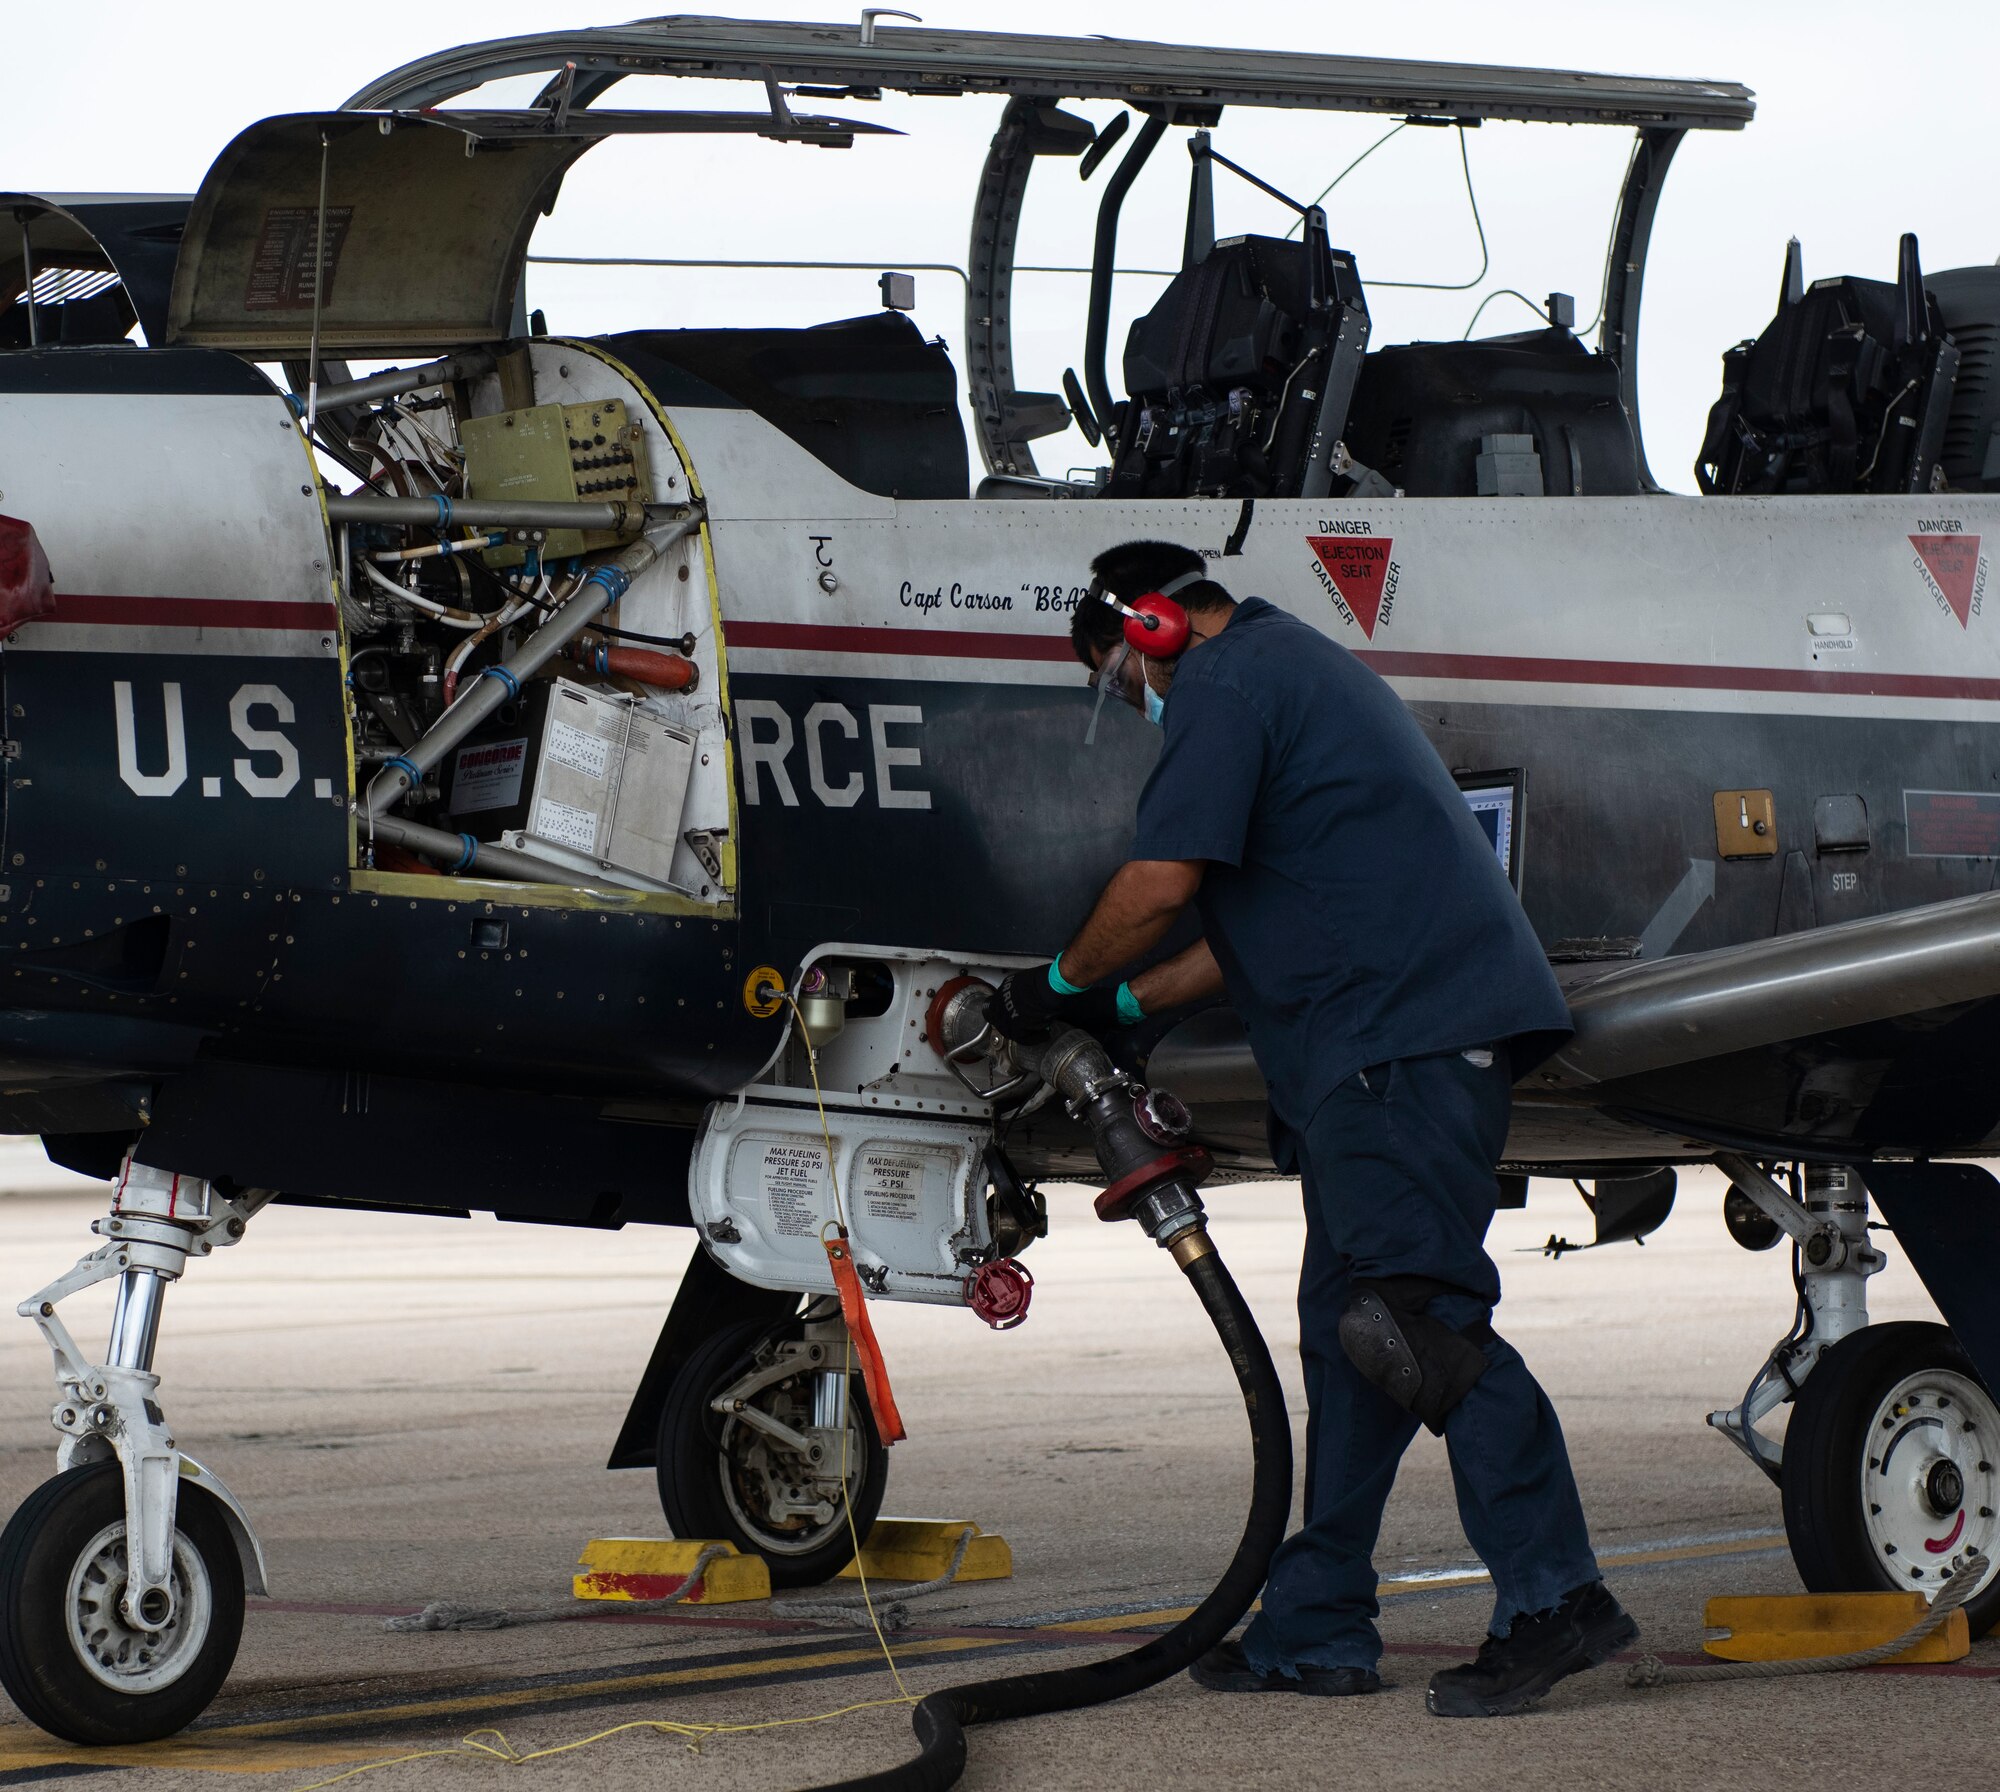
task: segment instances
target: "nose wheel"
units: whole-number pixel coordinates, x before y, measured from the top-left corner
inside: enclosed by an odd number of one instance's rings
[[[1989,1559],[1982,1586],[1965,1608],[1975,1637],[2000,1622],[2000,1407],[1945,1326],[1919,1323],[1874,1325],[1850,1335],[1823,1355],[1800,1389],[1785,1440],[1782,1487],[1788,1537],[1801,1577],[1811,1591],[1917,1590],[1934,1597],[1976,1551]]]
[[[240,1555],[218,1501],[191,1482],[180,1487],[171,1553],[170,1597],[155,1596],[134,1615],[124,1608],[129,1569],[124,1487],[118,1463],[101,1461],[61,1473],[30,1494],[0,1535],[0,1682],[27,1718],[56,1735],[87,1746],[155,1741],[181,1730],[205,1709],[223,1683],[237,1651],[244,1615],[245,1588]]]

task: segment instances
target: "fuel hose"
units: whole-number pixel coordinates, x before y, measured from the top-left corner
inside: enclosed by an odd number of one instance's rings
[[[1224,1638],[1257,1596],[1288,1523],[1292,1486],[1291,1436],[1284,1398],[1268,1348],[1243,1297],[1203,1227],[1177,1237],[1169,1247],[1209,1316],[1236,1372],[1250,1427],[1253,1481],[1249,1511],[1240,1541],[1221,1579],[1191,1615],[1138,1648],[1099,1662],[976,1682],[931,1693],[917,1704],[912,1719],[921,1752],[903,1765],[816,1788],[810,1792],[940,1792],[958,1782],[967,1761],[966,1731],[970,1726],[1089,1707],[1133,1695],[1182,1671]]]

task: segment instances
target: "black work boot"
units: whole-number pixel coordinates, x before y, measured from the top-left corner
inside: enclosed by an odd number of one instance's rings
[[[1526,1711],[1563,1678],[1602,1663],[1637,1639],[1639,1627],[1599,1580],[1569,1592],[1553,1610],[1515,1616],[1505,1637],[1487,1637],[1473,1662],[1438,1672],[1430,1681],[1426,1703],[1430,1714],[1449,1717],[1500,1716]]]
[[[1302,1665],[1297,1675],[1257,1670],[1249,1663],[1240,1644],[1228,1640],[1207,1652],[1187,1671],[1199,1686],[1219,1692],[1286,1692],[1315,1696],[1351,1696],[1379,1692],[1383,1683],[1373,1670],[1351,1666],[1325,1667]]]

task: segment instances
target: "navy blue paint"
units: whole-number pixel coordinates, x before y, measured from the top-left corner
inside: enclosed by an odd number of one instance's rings
[[[759,776],[759,802],[740,801],[742,903],[750,954],[783,964],[828,939],[1006,953],[1052,952],[1065,941],[1130,845],[1137,792],[1158,750],[1158,734],[1130,712],[1105,713],[1094,748],[1082,745],[1092,702],[1079,669],[1075,688],[742,674],[732,677],[733,697],[777,701],[793,723],[794,745],[785,763],[798,806],[784,806],[768,769]],[[922,748],[922,766],[894,768],[894,788],[929,793],[929,810],[881,806],[869,722],[870,705],[920,707],[923,724],[889,728],[891,746]],[[829,807],[811,789],[804,731],[806,714],[820,702],[841,703],[855,719],[858,737],[850,741],[836,725],[821,728],[826,784],[839,791],[859,776],[863,793],[852,807]],[[743,764],[742,730],[770,740],[771,728],[739,716],[738,765]]]
[[[1865,1171],[1866,1185],[1957,1340],[1971,1358],[1988,1389],[2000,1391],[2000,1304],[1994,1297],[1994,1273],[2000,1257],[2000,1184],[1983,1166],[1954,1164],[1871,1164]]]
[[[328,887],[347,871],[347,749],[338,663],[326,658],[25,651],[9,646],[3,664],[8,736],[19,749],[8,769],[5,853],[17,911],[42,877],[189,878],[229,884]],[[273,685],[292,700],[295,720],[284,724],[270,707],[252,706],[248,726],[286,734],[298,752],[299,780],[286,796],[254,797],[236,781],[234,761],[247,758],[253,776],[275,774],[280,762],[271,751],[249,749],[233,734],[229,707],[240,687]],[[164,687],[180,684],[187,745],[185,781],[169,796],[139,796],[120,777],[114,684],[132,683],[137,770],[161,774],[168,766]],[[93,922],[47,914],[40,931],[67,931]],[[219,778],[220,795],[203,797],[203,778]],[[312,796],[318,778],[330,780],[332,798]]]

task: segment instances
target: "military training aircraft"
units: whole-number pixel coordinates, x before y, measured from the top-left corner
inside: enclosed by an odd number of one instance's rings
[[[762,1553],[780,1585],[824,1580],[851,1554],[841,1463],[864,1531],[884,1498],[884,1430],[844,1357],[825,1229],[842,1219],[867,1293],[1018,1320],[1027,1290],[1012,1262],[1047,1222],[1034,1180],[1093,1176],[1088,1134],[952,1004],[1060,947],[1123,852],[1158,735],[1087,688],[1067,635],[1094,553],[1134,536],[1175,538],[1358,653],[1415,711],[1488,832],[1572,1000],[1576,1038],[1521,1084],[1503,1175],[1591,1182],[1598,1240],[1638,1237],[1667,1216],[1677,1166],[1720,1165],[1738,1242],[1792,1250],[1795,1320],[1717,1427],[1782,1487],[1791,1549],[1809,1588],[1936,1590],[1978,1552],[2000,1561],[2000,1188],[1970,1160],[2000,1148],[2000,617],[1984,614],[2000,501],[2000,267],[1926,270],[1914,233],[1867,272],[1807,279],[1799,248],[1772,245],[1773,321],[1724,360],[1695,496],[1656,483],[1638,416],[1638,320],[1654,208],[1683,137],[1746,127],[1753,97],[1733,84],[898,27],[681,17],[473,44],[398,67],[334,110],[267,117],[225,144],[193,197],[0,193],[1,1126],[113,1189],[98,1248],[20,1308],[54,1351],[59,1468],[0,1537],[0,1682],[33,1721],[82,1742],[145,1741],[187,1725],[221,1686],[265,1564],[248,1513],[175,1434],[153,1361],[167,1285],[276,1201],[694,1231],[698,1242],[609,1464],[655,1468],[671,1525]],[[746,137],[867,157],[885,93],[991,105],[997,123],[970,199],[963,336],[954,349],[910,322],[909,271],[884,263],[880,310],[793,329],[657,318],[579,339],[529,308],[523,265],[570,167],[609,137]],[[1465,133],[1487,120],[1606,127],[1631,136],[1592,340],[1560,292],[1527,330],[1460,341],[1371,342],[1369,282],[1306,173],[1231,153],[1230,124],[1269,108]],[[1167,1144],[1237,1178],[1270,1174],[1264,1089],[1236,1016],[1220,1005],[1151,1022],[1122,1044]],[[1013,294],[1021,220],[1055,179],[1082,178],[1097,204],[1088,283],[1060,393],[1018,385]],[[1179,266],[1111,353],[1121,206],[1143,166],[1188,158]],[[1883,1222],[1947,1323],[1868,1325]],[[109,1279],[118,1308],[101,1357],[63,1325],[63,1298]],[[674,110],[687,79],[748,87],[746,110]],[[1035,445],[1079,429],[1094,466],[1045,469]],[[1970,1604],[1975,1633],[2000,1619],[1997,1577]],[[524,76],[531,103],[484,104],[480,89]]]

